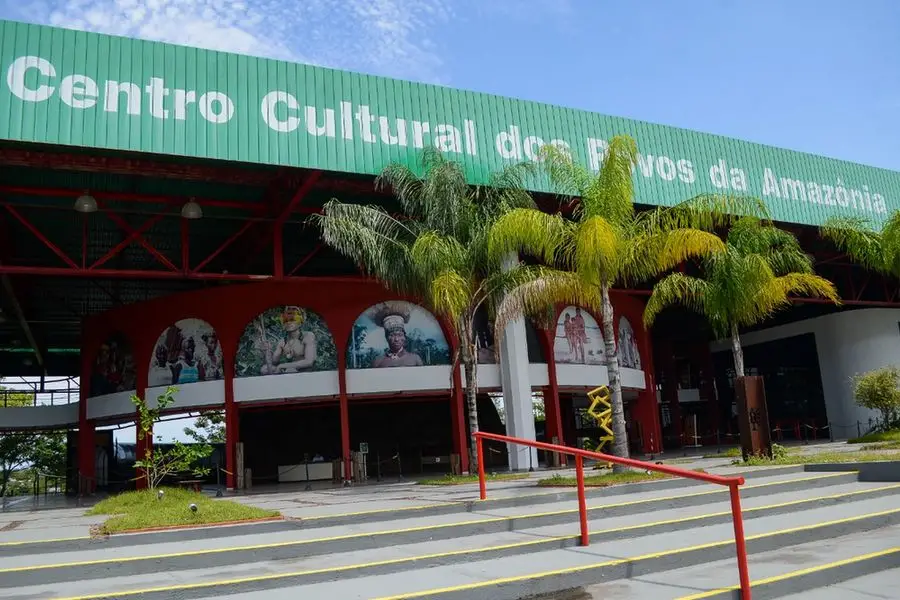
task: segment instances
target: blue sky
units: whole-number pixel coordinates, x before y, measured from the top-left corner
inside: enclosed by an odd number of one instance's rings
[[[3,17],[286,59],[518,97],[701,130],[900,170],[900,1],[878,0],[852,3],[841,0],[643,0],[636,2],[601,0],[205,0],[0,0]]]

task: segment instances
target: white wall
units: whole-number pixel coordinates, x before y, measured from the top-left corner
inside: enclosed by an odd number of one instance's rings
[[[857,406],[853,399],[851,378],[856,374],[889,365],[900,365],[900,309],[875,308],[846,311],[746,334],[742,338],[743,347],[809,333],[814,333],[828,419],[834,426],[835,438],[856,437],[856,421],[867,423],[869,418],[877,417],[878,413]],[[730,351],[730,341],[722,340],[711,344],[711,351]]]
[[[439,390],[450,389],[451,379],[451,365],[438,365],[435,366],[401,367],[381,368],[351,369],[346,372],[347,388],[347,394],[383,393],[401,391]]]
[[[92,397],[87,399],[87,418],[91,420],[95,419],[125,415],[135,415],[137,410],[135,406],[131,401],[131,395],[134,394],[134,390],[119,392]]]
[[[52,428],[70,425],[77,425],[79,418],[79,406],[78,401],[63,405],[16,407],[0,407],[0,429],[35,428]]]
[[[167,410],[188,408],[225,405],[225,383],[223,379],[213,381],[204,381],[176,386],[178,390],[174,396],[175,401]],[[157,403],[157,398],[165,392],[168,386],[158,386],[156,387],[146,388],[144,397],[148,407],[154,408]]]
[[[317,372],[254,376],[234,379],[234,397],[236,402],[244,402],[273,399],[312,397],[326,397],[339,395],[339,387],[338,370]]]

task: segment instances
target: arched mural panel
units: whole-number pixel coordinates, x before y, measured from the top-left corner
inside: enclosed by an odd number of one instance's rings
[[[581,364],[596,365],[605,364],[604,343],[601,328],[591,314],[579,307],[567,306],[558,316],[553,348],[555,361],[562,364]]]
[[[191,318],[181,320],[167,328],[160,336],[155,345],[148,376],[148,385],[152,387],[220,380],[224,378],[224,363],[222,351],[216,332],[211,325],[200,319]]]
[[[437,319],[422,307],[405,301],[390,301],[377,304],[364,311],[355,321],[347,349],[347,369],[355,369],[451,365],[451,351]]]
[[[625,316],[621,316],[618,325],[618,346],[617,350],[620,363],[622,367],[642,370],[642,364],[639,350],[634,330],[630,322]]]
[[[235,362],[235,376],[239,378],[264,375],[332,371],[337,369],[337,352],[333,337],[325,321],[317,313],[297,306],[278,306],[261,313],[247,325],[240,339]]]
[[[114,332],[101,345],[92,364],[89,392],[89,396],[93,397],[135,390],[136,386],[136,373],[131,345],[121,332]]]

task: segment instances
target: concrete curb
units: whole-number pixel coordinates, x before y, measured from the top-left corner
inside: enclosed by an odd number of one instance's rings
[[[900,482],[900,461],[884,461],[880,462],[866,462],[831,464],[813,464],[805,465],[805,471],[810,472],[831,472],[854,471],[858,472],[859,481],[864,482]]]

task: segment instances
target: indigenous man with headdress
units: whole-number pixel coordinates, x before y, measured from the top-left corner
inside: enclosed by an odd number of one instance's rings
[[[273,352],[267,338],[263,343],[263,348],[265,352],[265,363],[260,369],[262,374],[293,373],[312,367],[317,357],[317,346],[314,333],[310,331],[301,331],[300,327],[306,319],[305,310],[295,306],[286,306],[279,318],[285,337],[279,340]]]
[[[372,362],[372,368],[423,366],[423,361],[419,355],[406,349],[407,341],[405,329],[405,324],[409,322],[410,314],[409,304],[402,302],[386,302],[378,305],[373,309],[372,318],[375,324],[384,328],[385,336],[388,346],[383,355],[375,358]]]

